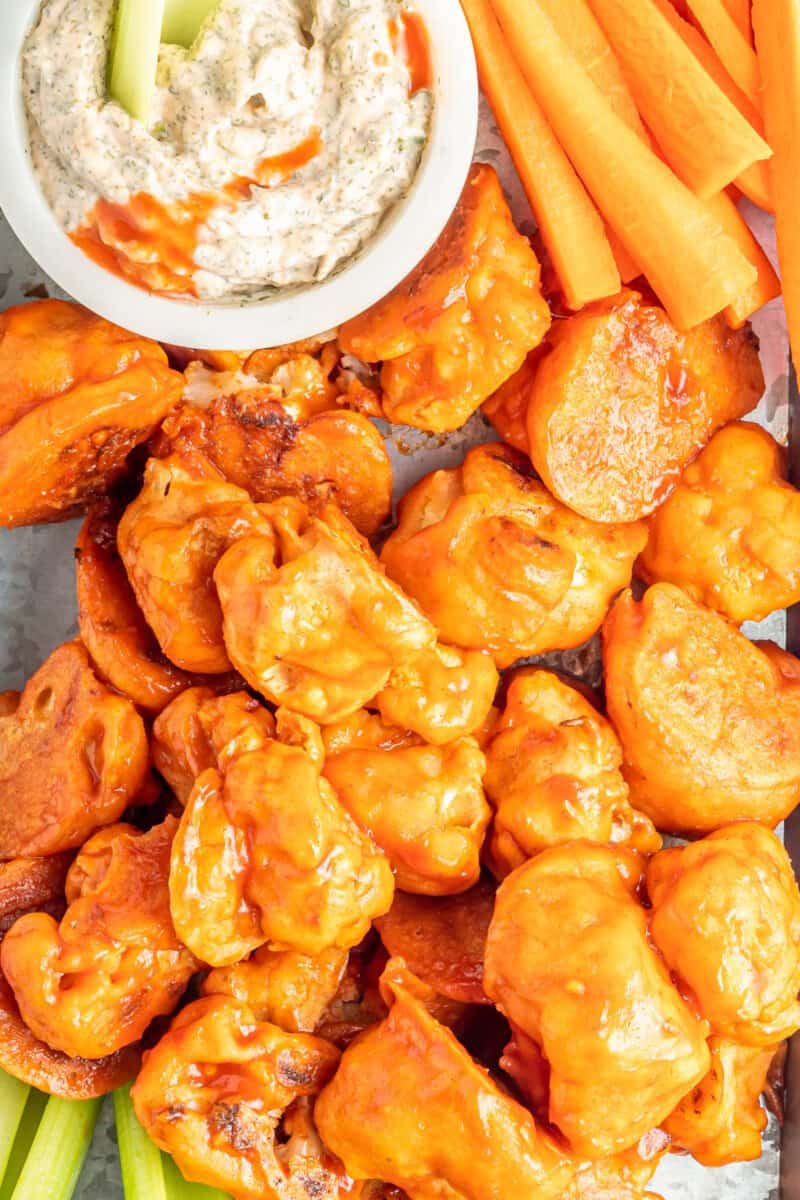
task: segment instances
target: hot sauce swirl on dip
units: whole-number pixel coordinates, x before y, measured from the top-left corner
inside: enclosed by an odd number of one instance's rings
[[[97,262],[148,290],[218,302],[243,302],[282,289],[324,280],[369,241],[388,212],[403,199],[415,178],[430,127],[432,104],[430,62],[424,24],[399,0],[220,0],[191,49],[165,44],[161,47],[156,90],[146,127],[107,96],[106,73],[116,0],[45,0],[23,49],[22,76],[33,164],[50,207],[75,242]]]

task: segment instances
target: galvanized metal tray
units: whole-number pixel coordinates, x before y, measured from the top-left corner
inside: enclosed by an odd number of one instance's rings
[[[76,633],[73,547],[78,523],[0,532],[0,689],[20,687],[53,648]],[[761,1160],[714,1170],[703,1168],[686,1156],[666,1156],[651,1187],[666,1200],[800,1200],[800,1041],[789,1058],[787,1115],[782,1131],[771,1116]],[[800,482],[800,408],[788,377],[788,342],[782,307],[778,300],[765,308],[754,322],[760,341],[767,388],[755,416],[782,443],[790,443]],[[458,465],[469,446],[492,439],[492,432],[481,416],[474,417],[464,429],[443,439],[413,431],[384,429],[395,470],[396,492],[400,496],[419,478],[433,469]],[[43,295],[62,295],[22,248],[0,214],[0,309]],[[76,1193],[77,1200],[122,1200],[112,1108],[107,1102]],[[483,107],[476,158],[493,164],[501,175],[520,227],[534,229],[532,214],[490,111]],[[800,653],[800,616],[779,613],[757,626],[745,626],[748,635],[769,638]],[[597,640],[572,653],[546,656],[545,663],[558,664],[596,684],[600,676]],[[770,222],[752,207],[746,216],[774,259],[774,237]],[[787,823],[787,842],[800,866],[800,820]]]

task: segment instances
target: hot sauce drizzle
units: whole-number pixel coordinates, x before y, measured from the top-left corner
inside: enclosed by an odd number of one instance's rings
[[[431,89],[433,85],[433,73],[431,49],[429,37],[423,18],[413,11],[403,11],[399,20],[393,19],[389,24],[390,41],[395,54],[401,54],[405,60],[409,71],[409,95],[413,97],[420,91]]]
[[[405,45],[405,50],[410,76],[410,96],[416,95],[419,91],[432,89],[433,83],[433,72],[430,40],[424,20],[419,14],[412,11],[404,11],[401,16]]]
[[[316,130],[305,141],[284,154],[264,159],[256,166],[252,177],[239,176],[226,183],[219,193],[195,193],[169,206],[147,193],[136,193],[124,206],[100,198],[88,215],[86,223],[69,236],[86,255],[103,268],[145,290],[170,295],[195,295],[194,273],[198,267],[194,258],[201,227],[216,207],[232,207],[249,197],[252,186],[270,187],[286,180],[314,159],[324,147],[320,132]]]

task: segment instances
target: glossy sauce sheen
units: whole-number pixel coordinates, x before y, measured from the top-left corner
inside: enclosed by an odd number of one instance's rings
[[[410,75],[409,95],[413,96],[422,90],[431,89],[433,85],[433,69],[430,40],[426,25],[421,15],[412,11],[404,11],[401,15],[399,29],[396,21],[392,22],[390,28],[393,47],[405,55]]]

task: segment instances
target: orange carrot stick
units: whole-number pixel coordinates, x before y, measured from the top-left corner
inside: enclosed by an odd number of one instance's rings
[[[733,81],[707,40],[693,24],[681,17],[669,0],[652,0],[655,5],[712,78],[739,110],[747,121],[763,136],[763,123],[760,111]]]
[[[563,42],[537,0],[494,0],[495,11],[531,88],[559,140],[605,218],[644,273],[678,328],[689,328],[718,313],[755,283],[757,272],[700,201],[646,145],[619,118]]]
[[[725,316],[731,328],[740,328],[752,314],[780,294],[780,282],[769,260],[730,197],[724,192],[704,202],[712,215],[733,240],[757,272],[756,283],[725,308]],[[749,105],[749,101],[730,79],[709,45],[695,27],[683,20],[667,0],[655,0],[660,9],[668,9],[673,27],[684,26],[687,33],[686,41],[690,48],[698,44],[702,47],[700,54],[707,53],[716,65],[721,76],[727,80],[731,90],[737,93],[745,104]],[[759,163],[749,170],[761,169],[767,175],[768,167],[767,163]],[[760,114],[756,114],[760,123]]]
[[[620,278],[600,215],[545,119],[504,39],[489,0],[461,0],[473,36],[482,85],[514,159],[569,307],[577,309],[592,301],[617,293],[620,286]]]
[[[633,130],[645,134],[644,126],[618,61],[606,36],[586,0],[542,0],[542,8],[569,49],[588,74],[614,110]]]
[[[752,16],[756,47],[761,72],[763,89],[762,95],[766,130],[774,149],[774,156],[770,164],[772,188],[776,212],[777,247],[791,344],[795,364],[800,366],[800,225],[797,221],[797,190],[800,172],[800,10],[796,0],[753,0]]]
[[[584,0],[540,0],[541,5],[569,48],[585,68],[617,113],[650,146],[648,135],[639,117],[604,34]],[[713,216],[736,243],[758,273],[756,283],[725,309],[726,320],[734,328],[740,328],[750,316],[780,293],[780,283],[770,262],[731,199],[723,192],[706,202]],[[695,27],[682,19],[667,0],[657,0],[658,7],[667,6],[674,22],[685,27],[691,36],[688,42],[700,43],[730,87],[752,111],[760,124],[761,116],[747,98],[730,79],[711,47]],[[609,238],[623,281],[627,283],[639,274],[634,263],[627,264],[625,250],[611,230]],[[614,103],[620,93],[615,80],[618,75],[628,103]],[[607,65],[610,55],[617,70],[597,69],[597,64]],[[766,163],[756,164],[766,175],[768,168]]]
[[[589,0],[591,9],[603,27],[622,66],[638,108],[668,162],[690,188],[705,197],[719,193],[753,163],[770,157],[770,148],[706,72],[653,0]]]
[[[542,7],[569,49],[584,68],[617,115],[635,132],[647,141],[648,136],[614,53],[603,31],[585,0],[541,0]],[[626,284],[639,276],[641,271],[613,231],[606,229],[622,281]]]
[[[721,62],[732,79],[754,105],[759,105],[760,89],[760,74],[755,53],[750,43],[742,33],[722,0],[689,0],[689,7]]]
[[[762,115],[730,77],[712,48],[696,27],[681,17],[669,0],[653,0],[656,5],[708,73],[759,135],[764,136]],[[770,189],[768,161],[758,161],[748,168],[734,182],[749,199],[767,212],[773,212]],[[747,18],[749,24],[749,0]]]
[[[724,0],[725,5],[740,31],[751,46],[753,43],[753,38],[751,20],[751,0]]]
[[[756,283],[724,309],[727,323],[734,329],[739,328],[757,311],[780,294],[781,286],[778,277],[769,260],[731,198],[725,192],[706,201],[708,208],[725,231],[736,243],[757,272]]]
[[[736,187],[749,199],[756,205],[769,213],[774,212],[768,163],[756,163],[740,175],[735,182]]]
[[[628,283],[640,276],[642,272],[613,230],[606,226],[606,235],[610,245],[622,283]]]

